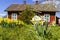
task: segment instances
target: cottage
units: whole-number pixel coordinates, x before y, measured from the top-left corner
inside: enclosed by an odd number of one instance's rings
[[[32,9],[33,7],[33,11],[35,11],[38,15],[43,16],[44,16],[44,19],[47,19],[43,21],[48,21],[49,25],[52,21],[56,21],[56,17],[55,14],[57,10],[56,10],[55,6],[54,6],[51,4],[39,4],[38,0],[37,0],[35,4],[26,4],[26,2],[25,0],[23,4],[13,4],[8,7],[5,11],[7,11],[8,15],[8,18],[13,19],[18,19],[18,17],[21,13],[26,7],[27,6],[31,7]]]

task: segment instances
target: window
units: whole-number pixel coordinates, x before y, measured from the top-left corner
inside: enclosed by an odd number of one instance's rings
[[[44,21],[46,22],[50,22],[50,14],[44,14]]]
[[[16,13],[12,13],[12,19],[17,19],[17,14]]]

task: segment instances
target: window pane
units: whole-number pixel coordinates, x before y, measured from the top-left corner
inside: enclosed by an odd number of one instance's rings
[[[13,15],[16,16],[16,14]]]
[[[16,13],[12,13],[12,19],[17,19],[17,14]]]
[[[48,14],[44,14],[44,18],[46,22],[48,21],[49,23],[50,19],[50,15]]]

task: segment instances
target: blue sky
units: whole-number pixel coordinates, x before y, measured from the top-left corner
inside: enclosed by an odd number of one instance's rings
[[[24,0],[0,0],[0,17],[6,15],[8,13],[4,11],[6,8],[12,4],[22,4]],[[26,0],[28,4],[34,4],[35,2],[35,0]],[[45,0],[39,0],[39,2],[43,2]],[[56,14],[59,16],[60,16],[60,13]]]

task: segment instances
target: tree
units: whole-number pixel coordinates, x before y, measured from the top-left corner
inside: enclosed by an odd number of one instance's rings
[[[34,15],[35,17],[35,13],[32,8],[28,7],[26,7],[25,10],[23,10],[21,15],[19,15],[18,19],[23,21],[24,22],[28,24],[31,24],[31,21],[29,20],[31,20]]]

